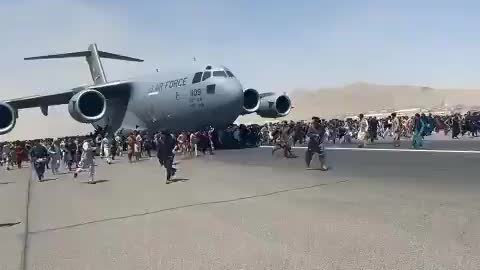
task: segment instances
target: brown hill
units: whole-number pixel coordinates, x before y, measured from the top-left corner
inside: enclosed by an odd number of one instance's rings
[[[335,117],[343,117],[347,114],[354,114],[385,110],[391,111],[405,109],[414,108],[433,109],[431,108],[461,106],[467,108],[480,105],[480,90],[450,89],[435,89],[428,87],[398,85],[398,86],[381,85],[365,83],[355,83],[344,87],[313,90],[297,89],[290,92],[290,96],[294,107],[289,115],[283,119],[290,120],[305,120],[310,119],[312,115],[328,118]],[[239,122],[262,122],[266,120],[252,115],[239,118]]]

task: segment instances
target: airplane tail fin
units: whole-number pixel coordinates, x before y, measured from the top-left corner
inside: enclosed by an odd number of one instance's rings
[[[24,58],[24,60],[54,59],[65,58],[81,57],[85,57],[90,69],[90,71],[94,84],[102,84],[107,83],[107,81],[102,64],[100,58],[106,58],[126,61],[141,62],[144,60],[140,59],[111,53],[98,50],[96,43],[90,44],[87,51],[73,52],[71,53],[57,54],[41,56]]]

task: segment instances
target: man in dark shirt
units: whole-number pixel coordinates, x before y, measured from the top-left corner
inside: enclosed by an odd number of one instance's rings
[[[325,163],[325,153],[323,147],[323,143],[325,135],[325,127],[320,123],[320,119],[317,117],[313,117],[312,122],[308,129],[307,134],[309,140],[305,158],[307,170],[310,168],[310,164],[314,154],[318,154],[319,160],[321,165],[320,170],[324,171],[329,170]]]
[[[37,141],[34,146],[31,150],[30,154],[32,163],[33,164],[38,177],[39,181],[43,180],[45,170],[45,166],[47,162],[48,152],[46,148],[39,142],[41,141]]]
[[[369,129],[369,134],[370,142],[373,143],[377,138],[378,124],[378,120],[375,118],[377,117],[370,118],[368,127]]]
[[[67,151],[69,151],[70,155],[68,160],[67,158],[67,165],[69,170],[71,172],[73,163],[75,162],[76,166],[77,166],[79,160],[77,160],[77,145],[74,141],[73,139],[69,139],[66,148],[67,146]]]
[[[171,183],[171,178],[176,174],[176,170],[173,166],[174,154],[174,150],[176,143],[175,139],[172,136],[169,131],[162,131],[157,141],[157,156],[159,163],[165,167],[166,171],[166,184]]]

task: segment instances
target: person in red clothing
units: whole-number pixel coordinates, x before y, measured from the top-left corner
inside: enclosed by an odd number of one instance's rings
[[[22,167],[22,163],[24,156],[24,150],[22,146],[18,143],[17,144],[15,149],[17,165],[20,170]]]

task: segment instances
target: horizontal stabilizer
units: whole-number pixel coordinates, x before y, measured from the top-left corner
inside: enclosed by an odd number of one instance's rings
[[[89,51],[82,51],[80,52],[76,52],[60,54],[56,54],[41,56],[33,57],[29,57],[23,59],[25,60],[30,60],[49,59],[70,58],[77,57],[86,57],[91,55],[91,52]]]
[[[69,58],[80,57],[87,57],[91,56],[92,51],[79,51],[81,52],[76,52],[59,54],[55,54],[42,56],[30,57],[24,58],[24,60],[30,60],[51,59]],[[136,58],[111,53],[102,51],[98,51],[98,53],[99,57],[120,60],[138,62],[143,62],[144,60]]]
[[[102,51],[98,51],[98,53],[101,58],[105,58],[121,60],[128,61],[139,62],[143,62],[144,60],[136,58],[111,53]]]

